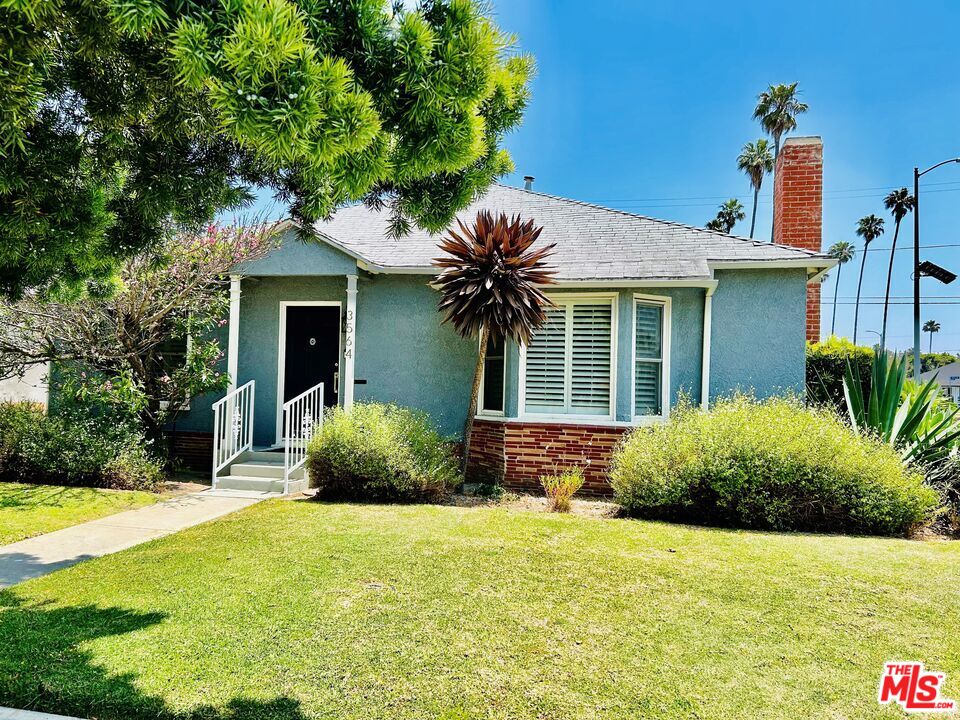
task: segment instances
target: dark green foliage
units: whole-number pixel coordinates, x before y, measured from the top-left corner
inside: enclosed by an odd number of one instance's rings
[[[870,371],[873,358],[873,351],[870,347],[857,346],[845,338],[832,336],[821,342],[808,342],[806,348],[806,387],[808,403],[819,405],[829,405],[842,410],[844,403],[843,382],[847,361],[851,361],[859,370],[859,374],[866,384],[866,392],[869,393],[869,385]]]
[[[121,259],[156,242],[171,222],[193,228],[250,197],[249,187],[267,187],[289,206],[295,219],[308,223],[329,215],[351,200],[390,204],[398,233],[414,223],[436,232],[445,228],[455,213],[513,166],[501,143],[504,134],[519,124],[528,99],[533,60],[512,52],[513,38],[500,31],[476,0],[425,0],[418,9],[393,9],[387,0],[100,0],[88,4],[53,0],[5,0],[0,3],[0,259],[0,293],[15,297],[30,289],[77,291],[83,279],[107,277]]]
[[[955,355],[947,352],[938,352],[934,353],[921,353],[921,372],[926,372],[937,369],[960,360],[960,356]],[[913,359],[912,352],[907,357],[908,371],[912,373]]]
[[[328,412],[321,427],[311,441],[308,450],[307,466],[311,486],[317,489],[317,497],[322,499],[374,501],[411,501],[440,499],[449,493],[460,481],[457,462],[449,442],[440,436],[426,415],[405,408],[375,403],[357,403],[349,410],[337,407]]]
[[[718,402],[709,412],[684,407],[665,424],[638,429],[625,438],[614,457],[610,477],[618,501],[634,515],[717,525],[765,529],[907,535],[928,520],[939,504],[938,492],[924,483],[922,475],[903,465],[895,449],[875,439],[856,435],[832,411],[808,409],[793,400],[773,399],[759,402],[745,396]]]
[[[160,488],[164,479],[161,467],[149,452],[149,443],[132,425],[99,417],[66,407],[53,416],[45,414],[41,407],[25,403],[2,403],[0,407],[0,480],[9,481],[130,489],[155,490]]]

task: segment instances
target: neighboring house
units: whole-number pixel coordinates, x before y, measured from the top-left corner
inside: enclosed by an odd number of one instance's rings
[[[45,407],[48,405],[49,397],[48,377],[50,369],[49,363],[30,367],[22,376],[9,378],[0,380],[0,401],[7,402],[30,402],[39,404]]]
[[[943,394],[950,398],[955,403],[960,404],[960,360],[921,374],[921,379],[924,383],[928,382],[931,378],[935,378],[942,390]]]
[[[557,243],[550,263],[558,269],[557,284],[547,289],[556,306],[529,347],[495,346],[488,353],[472,451],[474,476],[502,477],[510,487],[533,487],[540,473],[568,464],[587,465],[587,491],[606,492],[605,469],[613,444],[630,427],[662,420],[684,395],[695,404],[742,389],[761,395],[804,391],[805,338],[819,338],[819,281],[834,261],[821,254],[822,145],[819,138],[791,138],[780,152],[775,190],[777,215],[773,245],[498,184],[458,217],[469,223],[479,209],[522,215],[545,227],[539,243]],[[219,404],[216,439],[222,486],[254,487],[272,456],[254,453],[231,459],[241,451],[283,447],[286,437],[317,416],[319,402],[308,391],[323,382],[323,405],[349,405],[356,401],[389,401],[427,411],[447,434],[461,433],[478,348],[441,323],[436,291],[430,287],[438,237],[416,231],[400,240],[387,237],[388,214],[356,205],[339,210],[331,221],[316,224],[317,241],[300,243],[291,229],[279,248],[265,258],[238,269],[232,283],[227,360],[229,373],[244,390]],[[209,450],[214,422],[210,399],[195,398],[191,410],[177,421],[175,446],[185,453]],[[284,417],[283,404],[306,392],[306,397]]]

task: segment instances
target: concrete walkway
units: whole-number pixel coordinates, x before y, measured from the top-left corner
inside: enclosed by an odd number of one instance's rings
[[[10,708],[0,707],[0,720],[80,720],[76,718],[65,716],[34,712],[25,710],[19,710]]]
[[[0,547],[0,589],[37,577],[85,560],[113,553],[225,515],[256,503],[273,495],[266,493],[257,493],[217,490],[184,495],[149,506],[120,513]]]

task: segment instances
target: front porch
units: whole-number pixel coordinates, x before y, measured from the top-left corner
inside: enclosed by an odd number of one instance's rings
[[[231,277],[226,369],[233,381],[225,397],[212,404],[212,488],[285,494],[306,490],[306,448],[316,428],[322,424],[324,409],[335,405],[352,406],[354,398],[356,332],[355,325],[358,274],[349,273],[341,276],[316,276],[309,279],[293,278],[281,282],[270,276]],[[275,370],[276,386],[269,382],[271,365]],[[238,388],[236,379],[251,378]],[[262,316],[271,311],[275,321]],[[275,323],[276,333],[270,332]]]

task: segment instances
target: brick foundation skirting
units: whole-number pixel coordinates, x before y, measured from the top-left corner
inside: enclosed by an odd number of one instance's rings
[[[582,424],[539,423],[478,419],[474,423],[471,437],[470,476],[475,481],[498,480],[509,490],[542,492],[539,480],[540,476],[573,466],[579,466],[584,470],[585,482],[579,494],[607,496],[612,493],[607,477],[610,460],[614,449],[628,428]]]
[[[176,431],[166,433],[169,444],[171,457],[188,469],[198,471],[210,471],[213,457],[213,433]]]

